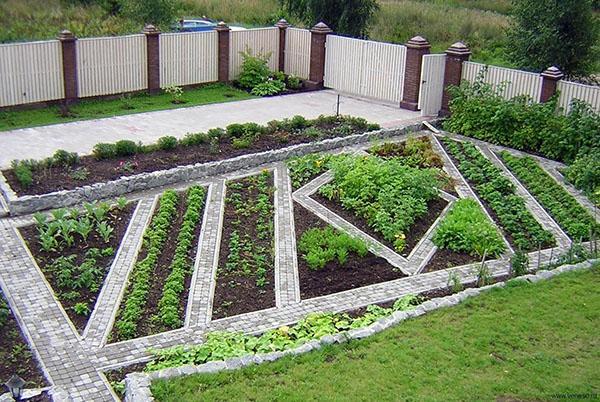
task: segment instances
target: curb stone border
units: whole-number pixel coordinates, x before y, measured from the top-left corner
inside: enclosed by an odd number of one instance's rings
[[[21,215],[52,208],[66,207],[85,202],[107,198],[116,197],[130,193],[231,172],[242,169],[285,160],[295,156],[301,156],[311,153],[327,151],[343,147],[392,137],[421,129],[424,123],[420,122],[400,126],[389,129],[384,129],[314,142],[298,144],[283,148],[244,155],[224,160],[181,166],[165,170],[143,173],[131,176],[124,176],[116,180],[79,187],[72,190],[64,190],[38,195],[25,195],[19,197],[9,185],[4,175],[0,172],[0,193],[7,205],[10,215]]]
[[[199,365],[188,365],[177,367],[167,368],[149,373],[139,372],[128,374],[125,379],[125,402],[151,402],[155,400],[152,395],[150,387],[153,380],[160,379],[168,379],[186,375],[205,373],[214,373],[225,370],[233,370],[254,364],[258,364],[277,360],[287,355],[300,355],[319,348],[324,345],[346,342],[350,340],[363,339],[396,325],[407,319],[420,316],[437,309],[454,306],[466,299],[492,289],[502,287],[511,282],[527,282],[534,283],[551,278],[565,272],[589,269],[600,260],[596,259],[573,264],[563,265],[552,270],[539,270],[534,274],[530,274],[489,285],[477,288],[469,288],[457,293],[442,297],[429,300],[412,310],[395,312],[378,320],[366,327],[324,336],[318,340],[313,340],[292,349],[264,354],[246,355],[222,361],[212,361]]]

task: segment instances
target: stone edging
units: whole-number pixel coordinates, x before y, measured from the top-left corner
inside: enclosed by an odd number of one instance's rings
[[[534,274],[529,274],[502,282],[478,288],[469,288],[457,293],[443,297],[429,300],[409,311],[397,311],[386,317],[380,319],[366,327],[324,336],[318,340],[313,340],[293,349],[262,354],[247,355],[222,361],[212,361],[199,365],[189,365],[164,369],[148,373],[138,372],[128,374],[125,379],[125,402],[145,402],[154,401],[150,387],[152,380],[173,378],[181,376],[203,373],[213,373],[224,370],[234,370],[245,366],[278,360],[287,355],[299,355],[321,347],[335,343],[341,343],[355,339],[361,339],[375,334],[398,324],[407,319],[420,316],[430,311],[459,304],[463,300],[477,295],[492,288],[503,287],[510,281],[525,281],[534,283],[551,278],[564,272],[588,269],[600,260],[590,260],[572,265],[564,265],[552,270],[541,270]]]
[[[79,187],[72,190],[65,190],[39,195],[27,195],[19,197],[9,185],[0,171],[0,196],[4,197],[11,215],[21,215],[47,209],[71,206],[80,203],[120,196],[125,194],[226,173],[245,168],[254,167],[267,163],[282,161],[292,157],[330,150],[371,141],[384,139],[421,129],[422,122],[390,129],[384,129],[314,142],[299,144],[279,149],[244,155],[223,160],[176,167],[170,169],[138,174],[106,182]]]

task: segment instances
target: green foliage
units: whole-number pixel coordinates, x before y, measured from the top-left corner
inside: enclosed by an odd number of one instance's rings
[[[464,142],[457,142],[445,137],[442,140],[445,147],[456,160],[458,169],[475,189],[479,196],[489,207],[495,213],[501,227],[511,236],[513,244],[519,249],[527,251],[537,250],[541,246],[552,246],[556,243],[551,233],[543,229],[526,207],[523,199],[517,195],[514,186],[493,163],[483,156],[472,143]]]
[[[392,308],[384,308],[374,305],[368,307],[366,313],[362,316],[353,318],[346,314],[322,313],[313,313],[308,315],[293,326],[285,326],[268,331],[259,336],[247,335],[241,333],[225,332],[217,332],[207,333],[204,344],[188,347],[178,346],[166,349],[153,351],[154,359],[146,365],[145,371],[151,371],[191,364],[197,365],[210,361],[215,361],[244,356],[250,354],[266,353],[294,348],[312,340],[317,340],[325,336],[367,326],[381,318],[391,315],[395,311],[402,311],[409,310],[423,302],[419,296],[407,295],[397,300]]]
[[[443,249],[447,249],[457,252],[461,252],[482,257],[484,255],[497,257],[504,252],[506,248],[503,240],[499,232],[483,212],[475,200],[471,199],[462,199],[457,201],[449,212],[440,223],[432,240],[436,246]]]
[[[510,59],[520,68],[540,72],[549,67],[555,65],[568,75],[586,75],[592,73],[599,56],[597,45],[599,30],[598,18],[592,12],[592,0],[513,0],[513,23],[508,32],[508,40],[510,45],[507,49]]]
[[[2,327],[6,325],[11,315],[11,311],[8,305],[8,304],[1,293],[0,294],[0,327]]]
[[[205,144],[209,142],[209,138],[207,134],[205,133],[189,133],[184,136],[184,138],[179,141],[180,145],[187,147],[191,146],[195,146]]]
[[[352,1],[338,0],[280,0],[281,3],[285,10],[309,26],[312,26],[319,22],[323,21],[332,29],[338,33],[358,37],[366,37],[368,33],[369,24],[372,18],[379,9],[379,5],[377,1],[373,0],[356,0]]]
[[[454,294],[463,290],[463,286],[460,277],[456,271],[453,271],[449,272],[447,284],[450,289],[451,289]]]
[[[340,202],[343,207],[366,219],[369,226],[383,235],[385,239],[393,243],[397,251],[402,251],[406,243],[406,234],[415,220],[427,213],[427,203],[438,196],[438,190],[444,184],[437,169],[420,169],[409,167],[394,159],[386,160],[371,156],[364,157],[349,157],[338,159],[330,163],[334,178],[332,182],[320,188],[319,193],[328,199]]]
[[[253,87],[251,91],[252,95],[264,97],[265,96],[272,96],[284,91],[286,87],[284,82],[277,80],[270,79],[260,83]]]
[[[238,80],[241,87],[248,90],[252,90],[258,85],[267,81],[270,76],[270,71],[268,66],[268,62],[272,54],[262,55],[263,54],[252,55],[249,50],[241,53],[243,60],[241,68],[241,72]]]
[[[69,176],[73,179],[79,181],[85,181],[89,176],[89,169],[88,169],[84,167],[81,167],[70,171]]]
[[[173,136],[163,136],[158,139],[157,145],[159,149],[167,151],[172,150],[176,148],[178,143],[177,139]]]
[[[33,173],[31,168],[29,164],[24,161],[12,161],[11,166],[16,177],[18,181],[23,188],[29,188],[33,183]]]
[[[116,157],[116,145],[109,143],[99,143],[94,146],[93,150],[93,154],[96,159],[100,160],[111,159]]]
[[[302,85],[301,80],[300,78],[292,74],[291,74],[287,77],[286,84],[287,88],[294,90],[296,90],[300,89]]]
[[[121,5],[122,13],[132,19],[144,24],[167,25],[173,22],[176,16],[177,7],[178,3],[177,0],[121,0]]]
[[[80,303],[76,303],[73,307],[74,312],[78,315],[85,316],[89,315],[90,311],[89,306],[86,304],[88,303],[78,302]]]
[[[138,151],[138,145],[134,141],[128,140],[119,140],[114,144],[115,154],[116,157],[125,156],[130,156],[135,155]]]
[[[578,241],[582,239],[586,240],[590,239],[592,234],[599,232],[600,227],[588,211],[580,205],[574,197],[570,194],[539,166],[537,162],[531,157],[517,158],[504,150],[500,155],[502,159],[512,172],[516,176],[573,240]]]
[[[512,276],[515,277],[521,276],[526,274],[529,266],[529,258],[527,254],[520,250],[517,250],[510,259],[511,273]]]
[[[171,96],[171,101],[173,104],[177,104],[186,103],[183,99],[183,88],[179,86],[173,85],[162,88],[164,90],[163,91]]]
[[[443,163],[441,158],[433,149],[429,137],[423,137],[412,137],[404,142],[396,143],[388,142],[376,145],[370,148],[369,152],[380,157],[388,159],[391,158],[396,158],[402,161],[403,164],[413,167],[426,168],[434,167],[442,169]]]
[[[296,157],[289,159],[286,163],[289,170],[293,189],[298,189],[320,174],[324,173],[325,171],[329,169],[329,162],[338,157],[330,154],[309,154],[301,157]]]
[[[206,194],[206,189],[201,186],[192,186],[188,191],[186,202],[187,206],[177,239],[177,244],[171,264],[169,268],[170,272],[164,284],[161,297],[158,304],[159,311],[154,319],[158,320],[165,327],[172,329],[176,328],[182,324],[182,319],[183,313],[180,309],[181,300],[181,296],[184,290],[186,278],[193,272],[193,263],[189,252],[193,248],[194,234],[197,226],[201,220],[201,216],[204,206]]]
[[[600,148],[596,148],[589,153],[578,156],[573,163],[564,171],[566,179],[576,187],[586,193],[591,199],[595,199],[596,203],[600,203],[600,199],[597,195],[600,190]]]
[[[478,287],[481,287],[486,286],[492,283],[492,277],[491,272],[489,268],[485,262],[483,262],[477,266],[477,280],[476,282]]]
[[[557,108],[557,97],[546,103],[533,103],[525,97],[517,97],[511,100],[506,100],[501,96],[503,87],[493,89],[491,85],[484,83],[479,77],[474,83],[463,82],[460,87],[450,88],[451,99],[450,104],[451,117],[443,123],[446,130],[493,143],[529,152],[540,153],[549,158],[570,163],[578,156],[588,153],[593,149],[600,148],[600,114],[596,113],[590,106],[578,100],[574,100],[568,113],[564,115]]]
[[[307,263],[310,269],[317,270],[324,268],[326,264],[336,259],[338,264],[343,266],[349,257],[350,253],[354,253],[363,258],[368,252],[367,245],[361,239],[355,238],[347,234],[339,232],[329,226],[323,229],[319,228],[312,228],[303,233],[298,244],[298,249]]]
[[[57,165],[65,167],[73,166],[79,162],[79,156],[74,152],[70,152],[60,149],[53,154],[52,159],[52,165],[57,166]]]

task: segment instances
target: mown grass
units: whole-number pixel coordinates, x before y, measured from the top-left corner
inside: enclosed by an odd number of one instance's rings
[[[70,106],[67,118],[62,114],[58,106],[10,111],[0,111],[0,131],[8,130],[25,127],[29,127],[106,117],[168,109],[242,100],[252,98],[248,93],[224,84],[211,84],[197,88],[184,90],[183,100],[187,101],[183,104],[173,104],[171,96],[165,93],[150,95],[143,93],[131,95],[109,100],[82,100],[80,103]]]
[[[600,322],[600,265],[591,271],[567,273],[551,280],[535,284],[513,284],[503,289],[497,289],[466,301],[456,307],[439,310],[400,325],[370,338],[341,345],[335,345],[297,357],[288,357],[276,362],[213,375],[199,375],[153,382],[152,391],[158,401],[245,400],[267,401],[274,400],[298,401],[315,400],[409,400],[422,401],[447,400],[553,400],[557,395],[574,394],[585,395],[570,400],[587,400],[600,393],[600,340],[597,335]]]

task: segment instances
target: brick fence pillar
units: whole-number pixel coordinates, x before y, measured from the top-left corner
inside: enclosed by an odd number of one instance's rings
[[[228,82],[229,80],[230,47],[230,33],[231,29],[223,22],[221,22],[217,25],[216,29],[218,36],[218,82]]]
[[[284,19],[280,19],[275,26],[279,29],[279,63],[278,68],[280,72],[285,72],[285,54],[286,40],[286,36],[287,28],[291,25]]]
[[[325,47],[327,35],[331,33],[332,31],[327,25],[322,22],[320,22],[311,29],[310,69],[309,79],[306,83],[306,88],[315,90],[323,88],[324,79],[325,61],[326,51]],[[342,63],[347,61],[338,61]]]
[[[543,72],[541,74],[542,79],[542,83],[540,97],[540,102],[544,103],[551,99],[555,94],[557,89],[557,84],[564,76],[560,69],[554,66],[548,68]]]
[[[404,76],[404,81],[403,98],[399,107],[414,111],[418,110],[418,104],[421,81],[421,73],[423,56],[430,53],[431,45],[426,39],[420,36],[415,36],[406,43],[407,50],[406,55],[406,64]]]
[[[63,30],[58,37],[58,39],[61,43],[62,53],[63,75],[65,103],[69,104],[77,101],[78,97],[78,80],[77,69],[76,46],[77,39],[69,30]]]
[[[468,47],[463,42],[457,42],[445,51],[447,57],[446,57],[444,77],[442,104],[442,108],[439,115],[448,115],[449,111],[449,95],[447,90],[449,86],[456,86],[460,85],[462,73],[462,65],[464,61],[468,61],[471,53]]]
[[[159,44],[160,30],[153,25],[149,24],[144,27],[143,33],[146,35],[147,55],[147,88],[149,93],[158,93],[160,90],[160,46]]]

